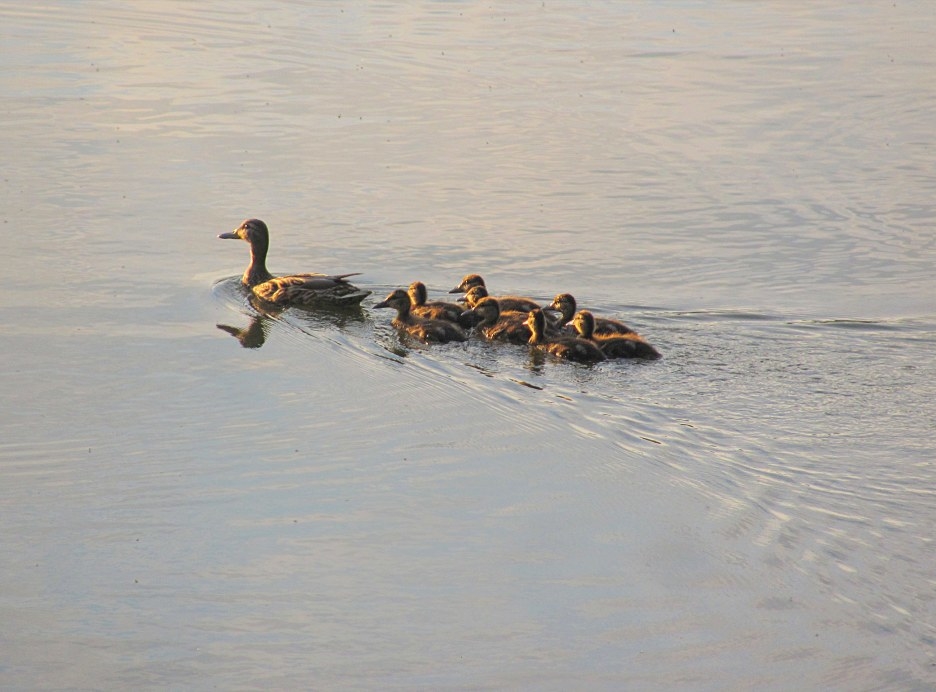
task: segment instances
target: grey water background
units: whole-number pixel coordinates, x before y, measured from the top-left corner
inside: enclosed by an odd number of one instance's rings
[[[932,689],[936,682],[936,503],[934,453],[936,32],[929,3],[737,2],[543,3],[1,2],[4,291],[0,300],[0,550],[0,685],[5,689]],[[437,298],[472,270],[484,274],[493,290],[542,298],[569,290],[583,306],[630,322],[664,353],[663,361],[585,367],[534,358],[525,348],[480,343],[423,348],[400,341],[386,312],[369,308],[388,291],[420,278]],[[237,289],[248,247],[215,238],[250,215],[270,224],[272,271],[364,272],[357,283],[375,292],[360,313],[290,311],[260,315]]]

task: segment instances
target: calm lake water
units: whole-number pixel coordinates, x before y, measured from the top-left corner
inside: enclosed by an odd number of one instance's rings
[[[933,689],[936,685],[936,35],[930,3],[750,2],[544,3],[102,2],[2,3],[2,227],[8,275],[0,305],[0,470],[0,687],[7,689]],[[536,358],[524,347],[479,342],[426,348],[403,342],[375,304],[391,289],[421,279],[438,298],[469,272],[482,272],[492,290],[548,299],[567,290],[595,312],[624,319],[664,352],[664,360],[580,366]],[[360,311],[257,313],[235,281],[247,263],[247,246],[215,238],[252,215],[270,224],[272,271],[363,272],[356,284],[374,291]]]

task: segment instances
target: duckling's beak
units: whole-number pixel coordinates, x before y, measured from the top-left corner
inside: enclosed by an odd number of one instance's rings
[[[387,300],[385,300],[378,303],[373,306],[375,308],[386,308],[390,307],[390,306]]]
[[[458,303],[467,304],[467,297],[463,296],[455,300]]]
[[[452,294],[459,293],[464,293],[464,290],[461,284],[448,291],[448,293]]]
[[[235,232],[229,232],[223,233],[218,235],[218,238],[223,239],[240,239],[240,236]]]

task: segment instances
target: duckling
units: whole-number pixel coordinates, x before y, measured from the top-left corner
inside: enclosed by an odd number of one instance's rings
[[[538,303],[530,298],[515,296],[496,296],[501,305],[501,310],[508,311],[528,312],[541,307]],[[449,293],[465,293],[467,299],[467,295],[472,289],[477,288],[485,289],[484,294],[478,298],[487,296],[486,286],[482,277],[477,274],[469,274],[464,277],[459,285],[449,291]],[[473,306],[470,301],[468,306]]]
[[[528,343],[532,333],[526,322],[528,313],[509,311],[502,311],[498,300],[492,297],[481,297],[470,311],[476,320],[476,327],[485,338],[492,340],[499,340],[517,344],[523,344]]]
[[[411,313],[411,300],[406,290],[396,289],[389,294],[384,301],[376,304],[373,308],[393,308],[397,310],[397,315],[391,323],[396,327],[403,330],[424,342],[445,343],[451,341],[465,341],[467,337],[463,329],[458,325],[448,321],[419,317]]]
[[[259,298],[272,304],[309,306],[318,304],[347,305],[357,305],[372,292],[360,289],[344,280],[359,273],[329,275],[312,273],[275,277],[266,269],[266,258],[269,246],[269,232],[265,223],[258,219],[248,219],[232,232],[219,234],[220,239],[240,239],[250,243],[251,261],[240,281]]]
[[[427,288],[421,281],[415,281],[408,287],[408,293],[411,303],[411,311],[415,316],[433,319],[441,319],[461,324],[462,316],[465,311],[464,307],[455,303],[440,301],[427,301]]]
[[[559,311],[560,315],[558,326],[563,327],[572,320],[577,308],[576,300],[570,293],[557,294],[548,309]],[[623,334],[636,333],[632,329],[622,322],[612,319],[595,317],[594,335],[607,334]]]
[[[573,326],[582,338],[594,342],[607,358],[633,358],[656,359],[661,358],[661,354],[639,334],[633,332],[626,334],[594,334],[595,318],[588,310],[581,310],[573,317]]]
[[[529,299],[512,296],[500,296],[495,298],[497,299],[501,312],[516,312],[527,313],[540,307]],[[476,304],[484,298],[489,297],[486,287],[479,285],[468,289],[463,298],[458,300],[465,302],[468,306],[473,308]]]
[[[583,363],[594,363],[603,361],[607,358],[593,342],[580,338],[568,336],[562,336],[550,337],[546,335],[546,316],[540,308],[529,313],[526,322],[531,331],[530,344],[538,347],[560,358]]]

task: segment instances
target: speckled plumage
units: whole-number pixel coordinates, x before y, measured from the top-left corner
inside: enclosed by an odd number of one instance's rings
[[[577,306],[576,300],[570,293],[564,293],[556,295],[548,308],[560,312],[560,317],[557,323],[560,328],[571,322],[576,312]],[[629,326],[620,321],[608,318],[594,317],[594,335],[609,334],[625,334],[636,333]]]
[[[397,314],[391,324],[426,343],[445,343],[451,341],[465,341],[467,337],[463,329],[458,325],[450,321],[420,317],[412,314],[410,297],[404,289],[396,289],[389,294],[384,301],[376,304],[373,308],[392,308],[397,310]]]
[[[583,363],[594,363],[603,361],[606,357],[593,342],[576,337],[568,336],[547,336],[546,331],[546,318],[542,310],[538,309],[529,313],[526,322],[531,331],[530,344],[560,358]]]
[[[469,274],[464,277],[459,285],[450,290],[449,293],[464,293],[467,304],[471,307],[482,298],[489,295],[483,278],[477,274]],[[501,310],[506,311],[528,312],[541,307],[538,303],[530,298],[519,296],[495,296],[500,304]]]
[[[593,341],[607,358],[640,358],[653,360],[661,358],[661,354],[639,334],[632,332],[625,334],[594,334],[595,318],[588,310],[581,310],[574,316],[572,324],[582,339]]]
[[[419,281],[415,281],[408,287],[408,293],[411,303],[411,311],[415,316],[433,319],[441,319],[461,324],[465,307],[454,303],[442,301],[427,301],[428,293],[425,284]]]
[[[488,339],[520,344],[528,343],[532,333],[526,322],[528,313],[512,311],[502,311],[498,299],[491,297],[484,297],[477,302],[471,310],[476,322],[475,329]]]

